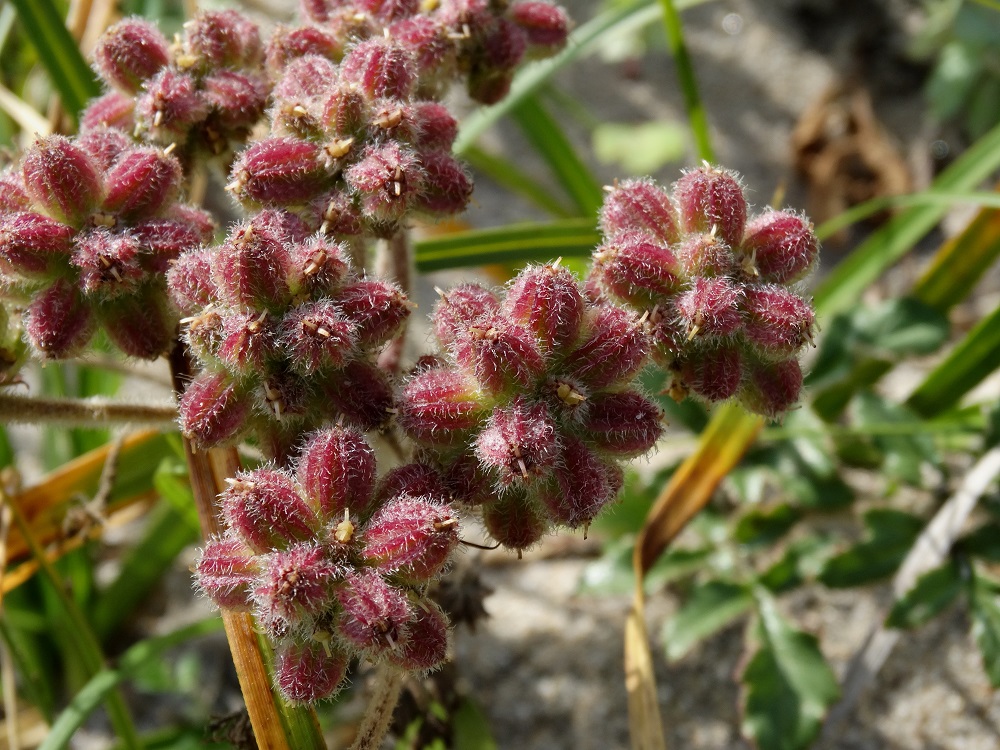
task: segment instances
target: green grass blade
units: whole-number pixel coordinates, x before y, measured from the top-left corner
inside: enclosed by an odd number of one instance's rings
[[[548,165],[556,179],[573,201],[578,216],[591,217],[595,220],[603,200],[603,193],[599,182],[577,153],[559,125],[536,97],[528,97],[511,113],[525,136]]]
[[[479,109],[463,121],[453,149],[456,154],[462,154],[487,130],[531,95],[556,72],[578,58],[596,49],[604,35],[629,29],[640,28],[653,22],[660,16],[660,9],[653,0],[638,0],[604,12],[580,27],[572,34],[565,49],[554,57],[526,66],[516,76],[507,97],[497,104]],[[684,5],[697,5],[696,1]]]
[[[830,273],[814,294],[817,314],[826,318],[855,305],[865,289],[889,266],[904,254],[939,221],[947,209],[947,205],[926,205],[912,208],[894,217],[859,246]],[[1000,124],[986,134],[937,177],[932,187],[933,192],[971,190],[1000,166]]]
[[[553,196],[550,188],[539,183],[507,159],[490,154],[476,146],[471,146],[464,152],[464,158],[472,167],[511,192],[523,197],[543,210],[559,218],[569,218],[574,213]]]
[[[18,12],[18,18],[26,35],[33,45],[61,98],[66,111],[75,119],[90,99],[100,94],[100,88],[94,75],[69,32],[53,0],[10,0]]]
[[[600,241],[594,218],[582,219],[569,219],[545,224],[531,223],[517,224],[499,228],[464,232],[426,240],[415,243],[415,260],[417,269],[423,272],[496,263],[512,264],[528,261],[548,261],[560,257],[589,256]]]
[[[674,0],[658,0],[662,11],[667,42],[673,56],[681,89],[683,93],[689,124],[692,132],[696,155],[699,160],[714,162],[714,151],[712,147],[708,124],[707,113],[701,100],[693,68],[684,39],[682,23]]]
[[[945,360],[938,365],[908,399],[906,404],[921,416],[928,417],[936,415],[954,405],[969,391],[1000,366],[1000,306],[989,315],[981,320],[958,345]]]
[[[116,669],[104,669],[94,675],[74,697],[67,708],[61,712],[39,750],[59,750],[68,746],[75,732],[111,691],[138,669],[167,650],[191,639],[220,631],[222,627],[221,619],[214,617],[185,627],[167,635],[148,639],[134,645],[123,654]]]

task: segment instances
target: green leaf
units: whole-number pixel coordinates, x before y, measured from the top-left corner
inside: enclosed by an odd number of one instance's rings
[[[887,627],[905,629],[917,627],[927,622],[951,603],[963,588],[963,582],[959,566],[953,562],[949,562],[942,566],[927,572],[918,578],[913,587],[896,601],[885,622]]]
[[[128,649],[119,659],[117,669],[104,669],[96,673],[74,697],[67,708],[60,714],[38,750],[59,750],[67,747],[75,732],[100,703],[124,680],[150,660],[159,656],[168,649],[193,638],[219,631],[222,627],[222,620],[216,617],[184,627],[167,635],[141,641]]]
[[[797,539],[788,545],[781,558],[758,577],[758,583],[773,593],[789,591],[815,576],[822,564],[831,542],[827,537],[816,535],[809,535]]]
[[[874,433],[871,441],[885,457],[884,472],[890,477],[918,486],[922,484],[921,467],[924,462],[936,463],[938,459],[934,447],[933,438],[921,429],[922,421],[907,409],[869,391],[864,391],[856,397],[851,413],[854,422],[863,436],[867,429]],[[912,432],[892,434],[888,431],[880,434],[879,428],[885,426],[913,426]]]
[[[663,627],[662,636],[668,659],[675,660],[682,657],[698,642],[723,628],[750,609],[754,602],[751,588],[745,584],[719,580],[712,580],[693,589],[688,599],[680,609]]]
[[[66,111],[75,119],[90,99],[100,94],[100,88],[95,77],[65,25],[53,0],[12,0],[12,5],[16,8],[19,20],[26,35],[34,47],[60,95]]]
[[[961,554],[980,559],[989,562],[1000,563],[1000,523],[990,522],[981,525],[958,540],[954,546],[955,551]]]
[[[451,718],[452,732],[452,750],[496,750],[497,744],[492,735],[487,718],[480,707],[470,697],[464,697]]]
[[[553,196],[551,189],[539,183],[508,159],[493,155],[475,146],[471,146],[464,152],[464,158],[472,167],[508,190],[523,197],[554,216],[561,218],[571,217],[574,213]]]
[[[600,557],[586,565],[581,576],[577,593],[594,595],[609,594],[626,594],[634,591],[635,581],[633,565],[634,537],[628,536],[609,543]],[[696,549],[675,548],[662,555],[643,580],[644,591],[651,592],[658,590],[668,583],[704,568],[714,551],[709,546]]]
[[[1000,366],[1000,306],[981,320],[908,398],[906,404],[921,416],[933,416],[954,405],[967,393]]]
[[[603,164],[617,164],[627,175],[642,175],[654,173],[668,163],[682,160],[686,149],[686,141],[684,129],[679,124],[655,121],[636,124],[604,123],[597,126],[592,137],[594,154]]]
[[[932,354],[947,341],[950,331],[950,325],[947,317],[914,297],[901,297],[887,301],[873,310],[865,307],[858,308],[857,327],[860,338],[865,345],[898,357]]]
[[[528,97],[511,112],[525,136],[548,165],[556,179],[573,201],[577,215],[595,219],[603,201],[603,192],[600,184],[575,150],[560,126],[539,101],[537,97]]]
[[[829,559],[820,572],[818,578],[824,585],[834,588],[843,588],[866,584],[894,573],[923,529],[925,524],[920,518],[901,511],[889,509],[874,509],[865,513],[863,521],[867,529],[866,540]]]
[[[839,690],[833,673],[820,651],[816,637],[792,628],[778,614],[770,597],[758,591],[758,602],[760,647],[747,664],[741,676],[744,715],[742,730],[762,750],[798,750],[807,748],[818,732],[827,708],[839,697]]]
[[[989,679],[994,688],[1000,688],[1000,584],[994,581],[979,575],[974,575],[971,583],[970,604],[972,623],[972,632],[982,655],[984,668]]]
[[[947,210],[947,205],[927,205],[906,210],[895,216],[859,246],[833,269],[816,291],[814,300],[818,317],[822,319],[855,306],[865,290],[874,282],[885,269],[904,254],[939,221]],[[989,176],[1000,164],[1000,126],[997,126],[970,147],[935,179],[931,189],[935,191],[960,190],[971,189]]]
[[[774,543],[787,533],[802,518],[802,513],[785,502],[768,509],[755,509],[749,511],[739,518],[732,532],[733,539],[739,543],[747,545],[766,545]]]
[[[590,256],[601,240],[594,218],[570,219],[544,224],[534,223],[515,224],[504,227],[457,233],[415,242],[415,261],[417,269],[423,272],[496,263],[513,264],[529,261],[551,261],[558,257]]]

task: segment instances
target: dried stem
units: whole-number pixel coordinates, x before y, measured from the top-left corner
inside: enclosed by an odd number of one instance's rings
[[[177,417],[176,407],[172,404],[132,404],[113,401],[100,397],[81,399],[40,398],[18,396],[7,393],[0,393],[0,421],[7,423],[37,424],[41,423],[91,427],[97,424],[125,424],[169,427],[173,425]]]
[[[383,664],[378,668],[375,692],[368,705],[357,736],[350,750],[379,750],[388,731],[393,713],[400,696],[406,675],[398,669]]]

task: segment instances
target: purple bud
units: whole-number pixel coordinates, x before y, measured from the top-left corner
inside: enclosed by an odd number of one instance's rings
[[[94,129],[105,127],[129,133],[133,132],[135,126],[134,117],[135,101],[131,96],[127,96],[117,91],[111,91],[99,97],[92,99],[80,116],[80,127],[83,132]]]
[[[503,546],[520,551],[537,543],[548,530],[550,525],[546,512],[536,501],[530,498],[523,491],[513,491],[502,494],[499,498],[485,506],[483,510],[483,522],[490,535]]]
[[[412,16],[418,13],[420,9],[420,0],[358,0],[357,6],[360,11],[372,16],[382,25],[388,25],[394,21]]]
[[[592,277],[602,289],[613,297],[639,307],[651,307],[676,293],[681,285],[680,266],[673,251],[654,236],[640,231],[627,231],[613,236],[595,250]]]
[[[525,32],[529,46],[542,48],[547,56],[565,46],[570,26],[568,15],[564,9],[556,5],[538,0],[523,0],[512,5],[509,11],[509,18]]]
[[[662,414],[658,406],[638,392],[627,390],[622,392],[597,394],[588,399],[581,433],[589,443],[598,449],[623,458],[640,456],[648,452],[663,433]]]
[[[454,345],[456,338],[474,324],[480,316],[495,313],[499,310],[499,300],[494,292],[477,284],[463,284],[452,288],[441,296],[432,316],[434,331],[441,346],[446,349]]]
[[[346,83],[356,85],[370,101],[383,98],[391,98],[401,100],[408,99],[415,80],[413,59],[405,49],[389,39],[377,37],[360,42],[348,52],[341,64],[341,77]]]
[[[545,350],[557,351],[574,343],[580,331],[584,315],[585,302],[575,277],[566,269],[551,265],[528,267],[515,278],[507,292],[502,309],[504,315],[533,332]]]
[[[414,144],[422,151],[428,151],[437,150],[450,151],[458,132],[458,123],[446,106],[436,101],[417,101],[412,104],[412,118],[417,132],[417,136]]]
[[[369,362],[356,359],[351,361],[341,370],[332,373],[329,379],[321,385],[323,400],[323,407],[333,414],[343,418],[346,423],[365,430],[380,428],[386,424],[394,408],[394,390],[386,372]]]
[[[800,350],[806,343],[811,341],[815,315],[811,305],[797,295],[778,285],[746,286],[743,305],[746,316],[745,336],[763,359],[786,359]]]
[[[129,219],[152,217],[175,200],[179,192],[182,175],[181,166],[177,159],[155,148],[138,148],[121,156],[111,168],[106,177],[107,193],[103,205],[104,211],[118,214]]]
[[[640,323],[633,314],[615,306],[603,306],[593,309],[591,322],[582,338],[582,343],[566,356],[560,368],[566,377],[577,379],[590,388],[597,389],[626,382],[636,375],[645,363],[649,348],[649,343]]]
[[[71,264],[80,270],[79,283],[85,294],[95,295],[104,300],[135,293],[146,276],[141,257],[142,248],[132,233],[115,233],[99,229],[78,235],[76,242],[76,248],[71,259]]]
[[[171,350],[176,336],[178,323],[175,311],[169,306],[162,287],[157,284],[147,284],[134,295],[123,296],[107,300],[98,305],[96,312],[110,340],[126,355],[144,359],[155,359]]]
[[[755,268],[763,280],[784,284],[796,281],[807,275],[815,264],[819,247],[810,222],[803,217],[787,211],[769,211],[749,222],[740,251]]]
[[[485,427],[475,440],[475,452],[483,467],[497,477],[498,488],[504,488],[516,482],[530,483],[535,477],[548,473],[560,457],[561,450],[558,428],[551,418],[545,404],[540,402],[531,403],[519,395],[507,409],[495,409]]]
[[[356,648],[375,653],[391,651],[405,638],[407,625],[414,619],[416,614],[402,591],[388,584],[373,570],[357,573],[348,573],[345,586],[337,592],[337,598],[344,610],[338,624],[338,631],[342,638]]]
[[[183,314],[192,315],[209,306],[215,298],[215,286],[212,276],[211,263],[215,253],[215,249],[205,248],[182,253],[172,264],[167,274],[167,285],[172,301]]]
[[[206,71],[222,68],[240,68],[258,66],[263,60],[263,48],[258,27],[250,18],[235,10],[201,12],[196,18],[185,24],[184,50],[178,57],[178,65],[183,68],[196,66]]]
[[[410,150],[391,142],[381,146],[367,146],[360,160],[348,169],[344,176],[348,184],[359,196],[362,213],[369,219],[378,222],[392,223],[402,219],[410,205],[422,192],[424,175],[417,156]]]
[[[222,512],[228,526],[245,544],[258,553],[276,549],[285,549],[295,543],[313,538],[321,527],[313,509],[299,494],[292,478],[284,472],[270,469],[260,469],[249,472],[241,472],[233,479],[227,480],[230,486],[218,497]]]
[[[381,346],[399,332],[410,313],[410,304],[405,295],[396,285],[376,279],[363,279],[343,288],[338,296],[338,304],[343,315],[355,325],[357,334],[357,344],[360,349],[368,349]]]
[[[791,359],[773,363],[760,363],[751,365],[738,395],[741,404],[748,410],[774,420],[781,416],[797,402],[802,385],[802,372],[797,360]]]
[[[146,84],[145,90],[140,93],[136,100],[134,115],[138,129],[148,132],[152,139],[165,145],[173,142],[184,143],[191,128],[205,119],[210,109],[210,105],[201,94],[195,81],[190,75],[166,67]]]
[[[250,415],[250,404],[242,390],[225,371],[204,371],[194,379],[182,395],[178,407],[181,432],[201,447],[215,447],[233,440],[242,432]]]
[[[94,320],[89,307],[83,300],[79,290],[64,279],[57,279],[51,286],[33,297],[24,314],[24,327],[29,343],[47,359],[64,359],[75,355],[89,342],[94,330]]]
[[[389,659],[398,666],[411,671],[422,671],[435,668],[445,661],[448,651],[448,621],[446,616],[438,605],[427,599],[420,599],[414,619],[408,624],[406,636],[398,649],[389,654]]]
[[[398,419],[401,426],[411,438],[418,442],[436,445],[448,445],[462,440],[469,430],[478,425],[483,415],[484,407],[478,390],[463,373],[444,368],[434,368],[418,374],[406,385],[402,397]]]
[[[327,184],[330,178],[323,164],[321,150],[316,144],[291,138],[272,138],[253,143],[240,156],[233,165],[231,182],[227,187],[238,200],[267,205],[286,206],[305,203],[318,194]]]
[[[32,199],[55,217],[71,224],[78,224],[93,210],[102,196],[100,177],[96,167],[87,152],[64,136],[51,136],[38,142],[25,154],[22,164],[22,173],[25,189]]]
[[[99,126],[83,131],[76,139],[75,144],[90,156],[93,164],[100,174],[106,172],[122,154],[132,149],[134,144],[129,137],[119,130],[103,126]]]
[[[464,166],[446,151],[430,151],[420,154],[420,164],[423,171],[420,192],[414,204],[415,209],[434,216],[450,216],[463,212],[467,206],[473,191],[473,183]]]
[[[339,60],[343,55],[343,43],[329,32],[317,26],[298,26],[290,27],[279,25],[272,34],[267,47],[266,56],[268,70],[276,77],[288,67],[295,60],[309,56],[319,56],[332,60]]]
[[[692,235],[677,246],[675,252],[680,261],[685,273],[688,277],[712,277],[729,275],[736,271],[736,260],[732,250],[716,236],[710,233]]]
[[[221,314],[221,341],[215,356],[235,372],[261,371],[268,360],[274,357],[277,346],[278,321],[266,312],[249,311],[245,312],[233,310]]]
[[[251,588],[258,571],[253,553],[240,541],[234,538],[224,537],[209,540],[196,562],[194,571],[198,587],[219,606],[231,610],[246,611],[250,610],[250,600]]]
[[[121,21],[108,29],[99,40],[94,51],[94,65],[102,79],[130,94],[136,94],[144,82],[170,63],[169,42],[154,24],[140,18],[133,17]]]
[[[293,703],[312,703],[333,697],[341,687],[347,672],[349,658],[346,653],[324,641],[315,640],[303,641],[296,640],[282,643],[278,646],[276,654],[275,681],[283,696]]]
[[[363,556],[366,562],[383,573],[398,576],[409,583],[423,583],[431,580],[442,572],[459,540],[459,520],[450,506],[420,497],[402,496],[388,501],[365,526]]]
[[[696,336],[703,338],[730,336],[743,326],[743,318],[740,308],[742,293],[741,288],[725,277],[715,278],[696,278],[691,289],[679,295],[674,303],[682,321],[687,327],[689,341]]]
[[[258,77],[235,71],[220,70],[205,78],[202,84],[206,101],[214,108],[214,121],[225,128],[235,129],[252,127],[263,114],[266,106],[269,91],[266,82]]]
[[[286,247],[287,257],[286,275],[289,290],[293,295],[314,298],[330,295],[336,297],[349,271],[349,251],[343,243],[335,242],[322,236],[315,235],[302,242],[298,242]]]
[[[30,210],[32,206],[31,201],[26,193],[24,184],[18,172],[8,168],[0,172],[0,213],[18,212]]]
[[[286,279],[286,246],[282,234],[264,220],[259,220],[259,216],[234,227],[226,241],[218,250],[213,262],[214,276],[221,299],[235,306],[258,310],[268,309],[277,310],[285,308],[291,299]]]
[[[574,528],[590,523],[605,506],[614,501],[623,483],[622,473],[614,466],[603,461],[579,440],[569,439],[566,444],[560,464],[553,471],[554,481],[542,494],[552,518],[559,523]]]
[[[274,633],[301,631],[314,618],[330,608],[334,599],[335,586],[342,576],[339,566],[327,556],[325,546],[310,542],[291,545],[288,549],[278,550],[263,556],[262,569],[253,591],[257,617],[265,632]]]
[[[47,277],[64,265],[72,249],[72,243],[75,233],[73,228],[38,213],[0,213],[0,268],[14,276]]]
[[[339,521],[344,512],[348,511],[356,516],[366,515],[372,502],[372,490],[374,485],[376,468],[374,452],[361,433],[355,430],[341,427],[334,427],[313,434],[302,449],[296,465],[296,477],[307,498],[318,507],[325,521]]]
[[[737,247],[742,240],[747,216],[747,205],[739,179],[735,173],[707,166],[686,173],[673,185],[673,196],[678,208],[681,228],[686,232],[710,233],[714,231],[730,247]]]
[[[357,326],[343,315],[336,305],[328,298],[294,307],[285,315],[280,328],[280,345],[288,357],[291,367],[305,376],[322,369],[343,367],[349,358],[354,355],[357,344]]]
[[[690,353],[681,363],[680,370],[684,386],[689,388],[697,395],[710,402],[723,401],[733,396],[739,387],[743,376],[743,357],[737,348],[729,346],[714,346],[703,350],[698,349]]]
[[[183,252],[197,248],[211,237],[211,233],[204,233],[198,224],[189,220],[162,218],[142,221],[131,227],[131,235],[143,250],[146,255],[145,263],[148,270],[159,275],[167,272],[171,263],[179,257]]]
[[[531,332],[499,316],[485,317],[461,333],[456,339],[454,347],[456,360],[463,369],[472,374],[483,388],[494,394],[507,390],[528,388],[545,370],[545,361]]]
[[[420,463],[410,463],[392,470],[379,481],[375,494],[375,503],[380,506],[397,497],[405,495],[412,497],[422,497],[429,498],[442,503],[448,501],[449,493],[439,472],[428,464]]]

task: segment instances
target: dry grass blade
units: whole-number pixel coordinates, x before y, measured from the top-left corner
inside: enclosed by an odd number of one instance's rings
[[[632,745],[635,750],[660,750],[666,747],[656,697],[657,693],[648,636],[645,629],[642,582],[646,573],[682,529],[708,502],[720,482],[738,462],[753,442],[763,423],[763,419],[748,414],[737,406],[726,406],[719,411],[704,432],[695,452],[686,459],[660,494],[649,513],[637,540],[633,560],[636,582],[636,590],[632,609],[628,617],[625,634],[625,671],[628,696]]]

